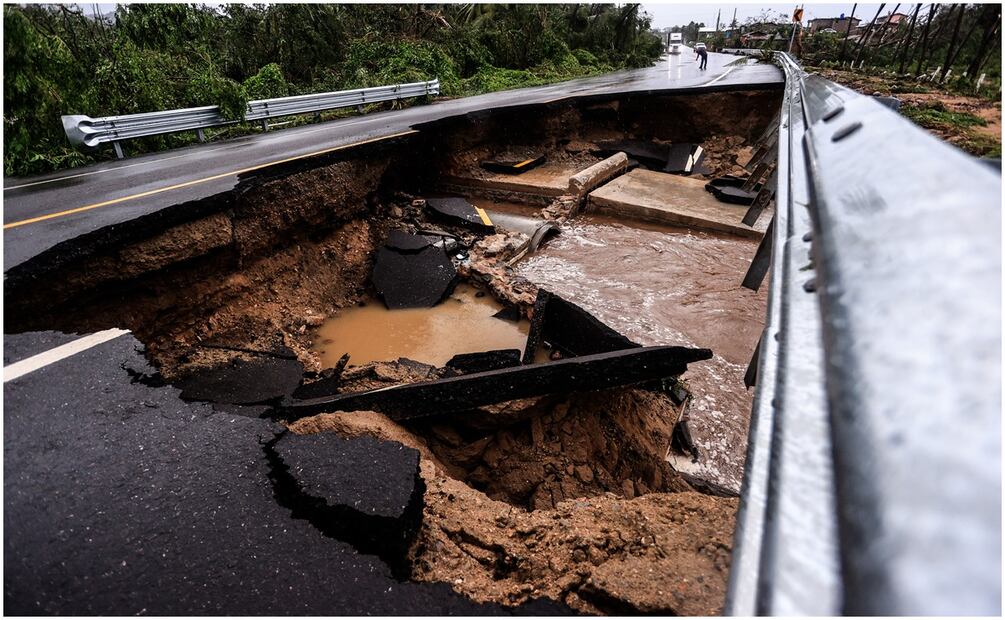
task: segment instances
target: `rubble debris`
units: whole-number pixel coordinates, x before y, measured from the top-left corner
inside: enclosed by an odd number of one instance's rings
[[[383,441],[367,436],[347,439],[332,433],[305,435],[286,433],[271,446],[285,470],[278,475],[289,475],[287,494],[293,497],[294,517],[307,518],[328,536],[350,543],[360,552],[375,554],[382,558],[399,578],[407,576],[407,552],[421,525],[425,485],[419,471],[419,452],[395,442]]]
[[[262,356],[249,359],[235,358],[228,364],[198,371],[174,383],[181,391],[180,398],[187,401],[201,401],[237,405],[254,405],[267,403],[291,395],[301,383],[304,371],[303,365],[299,360],[277,357]]]
[[[712,350],[671,346],[637,348],[479,373],[364,392],[305,400],[286,399],[277,414],[289,420],[332,411],[372,410],[384,413],[394,421],[469,410],[480,406],[533,396],[589,390],[596,390],[678,376],[685,372],[689,363],[712,358]]]
[[[741,188],[726,186],[724,187],[713,187],[711,193],[721,202],[745,206],[749,206],[753,204],[758,192],[754,191],[746,191]]]
[[[479,233],[488,234],[494,232],[494,226],[489,218],[482,209],[473,205],[464,198],[458,197],[451,197],[447,198],[430,198],[426,200],[427,207],[434,217],[448,224],[459,225]]]
[[[525,158],[517,158],[505,156],[499,156],[492,159],[483,160],[480,164],[482,168],[491,172],[510,174],[520,174],[540,165],[546,161],[546,157],[542,154],[535,154]]]
[[[341,356],[336,364],[331,368],[322,369],[320,379],[314,382],[302,385],[295,390],[292,394],[293,398],[304,399],[312,398],[334,393],[338,391],[342,381],[342,376],[350,358],[350,354],[346,353]]]
[[[641,347],[600,321],[584,309],[544,289],[539,289],[532,316],[530,330],[523,358],[525,364],[533,359],[539,342],[543,340],[566,356],[582,356]]]
[[[455,267],[442,248],[428,247],[415,253],[402,253],[384,247],[378,250],[372,274],[372,282],[388,309],[423,307],[431,307],[440,302],[451,290],[455,282],[457,273]]]
[[[688,419],[684,414],[674,427],[671,440],[670,449],[680,454],[686,454],[691,456],[692,462],[697,463],[699,458],[699,450],[692,437],[688,425]]]
[[[596,187],[627,170],[628,159],[624,152],[619,152],[569,177],[569,194],[581,198]]]
[[[491,316],[495,318],[512,322],[518,322],[523,318],[521,310],[519,306],[513,304],[509,304]]]
[[[722,202],[747,206],[751,206],[764,184],[756,183],[750,191],[742,189],[747,182],[746,178],[730,175],[726,175],[713,179],[705,184],[705,189]]]
[[[489,371],[521,365],[521,351],[517,349],[502,349],[482,352],[457,354],[447,362],[445,367],[455,371],[460,374],[466,374]]]

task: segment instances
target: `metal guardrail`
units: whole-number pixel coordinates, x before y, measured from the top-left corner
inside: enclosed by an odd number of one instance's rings
[[[1001,174],[983,163],[938,140],[874,100],[804,71],[786,53],[775,53],[787,77],[778,136],[778,178],[767,323],[761,341],[745,478],[738,517],[726,611],[731,614],[1001,615]]]
[[[218,106],[204,107],[95,118],[84,115],[71,115],[61,116],[64,130],[70,143],[76,146],[95,148],[105,143],[112,143],[119,158],[123,157],[120,141],[129,139],[187,131],[196,131],[200,141],[204,140],[203,129],[241,122],[224,118]],[[318,113],[327,110],[401,99],[439,94],[439,80],[430,81],[270,99],[248,101],[243,121],[260,121],[264,129],[268,129],[268,120],[280,117],[301,114]]]

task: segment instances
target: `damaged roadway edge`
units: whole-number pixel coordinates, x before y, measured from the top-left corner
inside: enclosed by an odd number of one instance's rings
[[[395,420],[400,420],[466,410],[490,404],[533,396],[587,390],[595,390],[678,376],[686,371],[688,363],[711,359],[712,350],[670,346],[639,348],[585,356],[557,361],[472,374],[432,381],[390,387],[367,392],[301,401],[288,399],[277,411],[278,416],[290,420],[333,411],[371,410],[380,412]]]

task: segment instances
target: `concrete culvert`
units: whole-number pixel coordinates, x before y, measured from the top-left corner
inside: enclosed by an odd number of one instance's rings
[[[386,562],[398,579],[445,583],[470,599],[512,606],[544,597],[581,613],[715,614],[722,610],[750,400],[741,379],[764,316],[765,293],[739,289],[768,213],[753,228],[739,223],[746,209],[716,201],[703,184],[721,175],[747,176],[743,167],[778,107],[780,90],[754,90],[696,95],[640,95],[500,110],[474,118],[456,117],[416,128],[416,133],[245,174],[232,190],[76,238],[8,271],[5,286],[6,331],[59,330],[68,334],[127,327],[141,341],[166,387],[246,415],[270,417],[290,430],[266,452],[274,462],[276,497],[320,530]],[[282,416],[290,398],[350,394],[569,360],[598,353],[558,329],[582,333],[592,320],[610,330],[603,351],[673,346],[714,351],[682,372],[605,389],[562,390],[399,422],[376,411],[326,411],[295,421]],[[404,498],[379,520],[330,506],[343,501],[347,489],[372,501],[365,479],[335,488],[309,468],[338,466],[326,440],[296,443],[296,435],[372,438],[337,446],[340,458],[396,441],[395,461],[411,469],[392,472]],[[687,205],[667,191],[663,205],[619,207],[614,220],[597,214],[604,191],[650,174],[687,189]],[[534,335],[542,288],[578,308],[582,324],[568,317]],[[684,143],[692,156],[702,147],[701,166],[675,176],[658,169]],[[333,522],[345,518],[393,534],[394,544],[349,531]],[[673,435],[687,410],[689,446]],[[403,282],[413,295],[403,303],[390,292]],[[648,168],[628,173],[629,155]]]

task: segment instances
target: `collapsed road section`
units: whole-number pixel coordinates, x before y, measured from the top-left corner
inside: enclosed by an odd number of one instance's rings
[[[745,449],[720,429],[745,429],[750,402],[732,367],[756,345],[765,296],[739,287],[744,273],[769,216],[744,224],[748,206],[724,200],[703,186],[728,174],[761,196],[765,173],[756,157],[756,140],[770,128],[778,103],[777,90],[753,90],[715,94],[594,98],[444,119],[406,136],[298,161],[245,176],[234,190],[98,231],[62,244],[6,273],[7,333],[51,330],[78,334],[116,326],[131,330],[153,367],[123,366],[120,379],[211,420],[243,421],[262,462],[248,475],[266,486],[271,515],[283,515],[386,567],[385,578],[445,587],[455,599],[517,611],[556,609],[590,613],[717,614],[723,605],[738,481],[732,474]],[[27,610],[27,592],[59,582],[49,574],[34,586],[8,578],[15,608]],[[47,611],[124,611],[127,606],[82,607],[86,586]],[[626,296],[621,269],[645,279],[646,300]],[[596,253],[597,264],[576,263],[566,254],[569,243]],[[410,611],[435,614],[446,607],[426,601]],[[652,301],[663,297],[688,311],[670,312]],[[570,286],[595,269],[590,291]],[[18,562],[30,566],[33,554],[17,545]],[[620,231],[630,242],[615,244],[610,231]],[[161,602],[147,611],[181,610]],[[637,331],[633,317],[652,327]],[[729,392],[716,409],[705,407]]]

